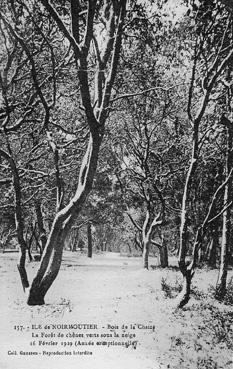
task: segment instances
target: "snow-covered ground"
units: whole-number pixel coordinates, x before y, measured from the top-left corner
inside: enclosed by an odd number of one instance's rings
[[[39,307],[30,307],[26,305],[16,265],[17,254],[0,254],[1,298],[1,344],[0,369],[58,369],[62,368],[99,369],[125,369],[190,368],[233,369],[232,345],[233,339],[233,307],[217,303],[210,295],[209,287],[216,284],[217,270],[198,270],[194,279],[194,293],[188,305],[181,312],[175,309],[174,299],[166,298],[161,287],[161,279],[174,286],[181,282],[180,272],[173,268],[163,270],[156,267],[157,259],[150,258],[150,263],[155,266],[148,271],[142,269],[140,258],[131,258],[113,253],[102,255],[94,255],[92,259],[78,253],[65,252],[60,273],[46,297],[46,305]],[[33,262],[27,265],[30,280],[35,274],[38,263]],[[34,351],[38,354],[25,354]],[[93,344],[79,345],[88,342]]]

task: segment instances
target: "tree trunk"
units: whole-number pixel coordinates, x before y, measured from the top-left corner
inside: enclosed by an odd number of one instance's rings
[[[194,128],[193,139],[193,145],[192,156],[189,168],[186,179],[182,202],[181,218],[180,235],[180,244],[178,262],[181,273],[185,276],[186,270],[186,260],[188,244],[188,223],[187,210],[190,199],[191,187],[195,173],[197,168],[198,152],[198,124]]]
[[[216,268],[217,254],[217,250],[219,243],[218,231],[218,227],[216,224],[216,227],[212,229],[211,240],[210,246],[209,249],[208,261],[208,265],[213,268]]]
[[[77,246],[76,242],[73,242],[72,246],[71,244],[71,250],[72,252],[76,252],[77,250]]]
[[[231,214],[229,206],[223,213],[223,221],[222,234],[221,251],[220,266],[215,296],[218,300],[222,300],[224,298],[226,291],[227,275],[228,261],[228,257],[230,237],[230,233],[231,224],[230,220]],[[227,118],[223,117],[222,120],[223,124],[227,126],[227,144],[226,163],[225,176],[228,177],[230,173],[232,167],[233,157],[232,149],[233,145],[232,143],[233,139],[233,125]],[[223,206],[229,205],[230,199],[231,184],[231,180],[229,180],[225,187],[224,196],[224,201]]]
[[[17,266],[20,276],[23,288],[24,292],[25,290],[25,289],[29,287],[29,283],[28,281],[27,274],[25,266],[26,258],[26,250],[27,252],[26,242],[23,246],[21,243],[20,248],[21,251],[20,254],[19,262]]]
[[[159,249],[159,255],[160,265],[163,269],[164,268],[168,267],[168,255],[167,246],[165,242],[163,242],[161,247]]]
[[[21,255],[20,254],[19,264],[17,265],[21,280],[22,284],[24,290],[29,287],[29,284],[25,265],[26,261],[27,244],[26,243],[24,236],[24,219],[22,209],[22,197],[20,179],[19,175],[18,170],[12,157],[10,160],[11,167],[13,172],[13,181],[15,200],[15,220],[17,236],[18,242],[20,247],[20,251]]]
[[[33,240],[34,234],[33,232],[34,228],[32,224],[31,227],[31,234],[29,239],[27,239],[27,243],[28,259],[30,263],[33,259],[31,252]]]
[[[142,256],[143,262],[143,268],[145,269],[149,269],[149,246],[150,244],[148,240],[144,240],[143,238],[143,252]]]
[[[205,256],[204,247],[204,243],[202,239],[202,242],[200,246],[199,245],[198,256],[198,263],[203,263],[204,261]]]
[[[228,208],[223,214],[223,221],[222,236],[221,249],[220,266],[215,296],[218,300],[222,300],[224,298],[226,291],[227,276],[228,258],[228,248],[230,236],[230,211]],[[225,188],[224,200],[229,199],[229,185],[227,184]]]
[[[62,256],[65,239],[67,235],[67,230],[60,220],[56,218],[55,219],[47,244],[46,248],[44,251],[39,270],[38,270],[37,274],[32,283],[27,301],[28,305],[42,305],[45,303],[44,300],[45,295],[55,279],[60,269],[61,262],[62,260]]]
[[[229,254],[228,261],[228,265],[233,266],[233,232],[231,232],[230,238],[230,242],[228,256]]]
[[[86,255],[90,258],[92,258],[92,237],[91,224],[89,221],[87,224],[87,231],[88,247],[88,255]]]
[[[40,253],[41,257],[43,252],[43,251],[41,247],[41,245],[36,234],[36,232],[34,232],[34,237],[36,244],[36,251]]]
[[[28,258],[30,262],[34,259],[33,258],[31,252],[31,244],[30,247],[29,245],[27,249],[28,253]]]
[[[182,201],[181,217],[180,236],[180,245],[178,258],[178,262],[179,268],[184,278],[184,284],[183,289],[181,295],[180,294],[181,299],[178,305],[180,308],[188,302],[190,298],[190,289],[192,277],[194,270],[191,275],[191,273],[187,268],[186,264],[186,260],[188,244],[188,217],[187,213],[190,200],[191,192],[192,185],[194,176],[197,168],[198,154],[198,145],[199,129],[200,117],[194,121],[193,126],[192,152],[192,154],[189,169],[187,174],[185,186]]]
[[[71,26],[72,38],[69,30],[60,19],[53,7],[47,0],[41,0],[41,2],[56,23],[58,27],[68,41],[74,53],[74,57],[78,68],[78,80],[83,107],[85,112],[85,116],[90,132],[90,136],[88,146],[80,169],[76,192],[66,207],[59,208],[51,229],[43,254],[40,266],[36,276],[33,281],[30,290],[28,300],[28,305],[39,305],[44,304],[44,297],[55,279],[59,271],[61,263],[64,244],[66,238],[75,221],[81,212],[92,186],[97,167],[99,152],[104,133],[104,125],[109,113],[108,107],[119,61],[121,48],[123,27],[126,10],[126,1],[120,1],[117,6],[113,5],[111,15],[112,18],[110,31],[112,36],[110,38],[111,42],[107,39],[106,45],[102,45],[104,52],[104,60],[98,60],[96,73],[106,71],[106,77],[104,87],[101,80],[98,86],[102,91],[100,98],[97,104],[92,102],[93,89],[91,89],[89,77],[89,58],[92,45],[93,29],[97,12],[95,1],[89,3],[87,15],[87,29],[80,47],[79,11],[77,6],[77,2],[72,0],[71,21]],[[35,74],[37,72],[31,55],[29,55],[32,69]],[[22,39],[18,39],[28,56],[29,52]]]
[[[46,245],[38,272],[32,283],[29,294],[27,303],[30,305],[43,305],[45,295],[55,279],[60,269],[64,244],[65,240],[77,217],[80,212],[88,194],[90,192],[96,170],[100,145],[102,140],[98,131],[93,134],[91,134],[87,150],[82,163],[77,190],[74,196],[66,207],[60,210],[55,217]]]
[[[35,203],[35,208],[36,212],[37,220],[39,235],[40,252],[42,256],[42,254],[44,249],[47,241],[46,231],[45,230],[43,221],[43,217],[41,209],[41,202],[38,200],[36,200]]]
[[[194,274],[194,271],[187,269],[183,279],[183,287],[181,292],[178,296],[177,298],[178,300],[178,307],[181,308],[187,304],[190,299],[191,285],[192,278]]]
[[[72,252],[76,252],[77,251],[77,247],[79,238],[79,229],[77,228],[76,227],[73,231],[73,237],[71,239],[71,250]]]

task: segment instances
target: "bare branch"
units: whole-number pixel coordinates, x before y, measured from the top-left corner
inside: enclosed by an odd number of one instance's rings
[[[51,4],[52,3],[48,0],[40,0],[40,1],[44,6],[50,15],[56,22],[60,30],[68,40],[72,46],[76,55],[79,57],[80,57],[81,53],[80,48],[74,37],[72,36],[66,27],[64,23],[57,12]]]
[[[0,13],[0,16],[3,21],[10,31],[21,45],[27,56],[30,62],[32,70],[31,69],[33,81],[36,89],[41,101],[45,111],[44,124],[45,127],[47,127],[49,119],[49,111],[50,109],[41,89],[41,88],[37,79],[37,75],[35,63],[32,55],[26,43],[22,37],[17,33],[3,15],[4,14]]]
[[[212,222],[221,216],[226,210],[232,206],[233,202],[233,201],[230,201],[228,205],[224,206],[222,210],[215,216],[208,221],[208,223],[211,223]]]
[[[93,33],[93,22],[95,11],[96,4],[96,0],[89,0],[88,2],[88,6],[86,26],[84,38],[82,43],[82,47],[84,52],[84,55],[87,55],[88,51],[89,51],[90,43],[92,39]]]
[[[129,212],[126,212],[126,213],[133,224],[141,233],[142,229],[133,218]]]
[[[226,185],[229,181],[231,177],[233,172],[233,168],[232,168],[229,173],[229,174],[225,180],[217,189],[214,194],[212,198],[212,200],[209,206],[207,214],[205,218],[204,222],[203,222],[201,227],[204,228],[208,222],[209,223],[210,223],[215,219],[213,218],[209,220],[213,207],[218,195],[220,192]]]
[[[168,89],[161,87],[158,86],[134,93],[130,93],[121,95],[114,98],[110,100],[110,103],[114,102],[120,99],[132,97],[139,96],[155,90],[163,91],[167,92],[170,88],[171,89],[175,87],[166,88]]]
[[[194,52],[194,63],[193,63],[191,79],[189,89],[188,98],[188,102],[187,109],[188,115],[190,122],[193,122],[193,119],[191,110],[193,94],[194,86],[195,76],[196,72],[197,60],[197,39],[196,42]]]
[[[154,227],[162,224],[163,222],[163,220],[161,218],[161,213],[160,213],[155,217],[154,218],[149,228],[149,229],[148,233],[151,234],[153,230]]]
[[[151,239],[151,243],[159,248],[162,248],[162,244],[159,243],[154,240]]]
[[[62,182],[60,173],[59,162],[59,154],[58,149],[52,137],[50,132],[47,132],[47,134],[48,142],[53,152],[54,158],[55,173],[56,179],[57,197],[57,204],[56,209],[57,211],[61,210],[64,196]]]
[[[107,116],[107,112],[105,110],[108,105],[110,100],[110,96],[113,84],[115,79],[118,62],[120,56],[120,52],[122,36],[123,23],[124,23],[126,8],[126,3],[124,0],[120,2],[120,12],[118,16],[118,22],[115,34],[115,38],[114,42],[110,69],[109,74],[106,80],[102,103],[100,109],[99,121],[101,125],[102,124]]]

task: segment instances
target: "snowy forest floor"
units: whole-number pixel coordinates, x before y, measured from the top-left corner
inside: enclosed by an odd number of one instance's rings
[[[175,310],[175,298],[182,281],[180,273],[174,265],[167,269],[156,268],[156,258],[150,258],[150,271],[141,269],[141,258],[128,257],[113,253],[107,253],[103,255],[94,255],[91,260],[82,254],[65,251],[61,270],[56,280],[46,296],[46,305],[30,307],[25,304],[25,295],[22,290],[16,265],[17,261],[17,254],[0,254],[0,261],[1,292],[0,296],[1,310],[1,350],[0,365],[1,369],[58,369],[62,368],[97,369],[157,369],[162,368],[205,369],[233,369],[233,306],[217,302],[213,297],[213,287],[215,286],[218,272],[207,268],[197,269],[193,282],[192,296],[187,306],[181,310]],[[97,324],[97,329],[62,328],[61,324]],[[39,264],[33,261],[26,266],[31,281]],[[78,341],[94,343],[92,345],[78,346]],[[108,342],[110,347],[96,344],[100,341]],[[74,335],[79,333],[83,334],[83,338],[75,338]],[[228,278],[233,277],[233,271],[230,269]],[[90,338],[89,334],[93,333],[100,336]],[[79,354],[85,350],[93,354]],[[107,333],[111,337],[99,337]],[[28,352],[37,352],[33,355],[25,354]],[[53,334],[46,338],[44,334]],[[51,341],[58,343],[51,346]],[[53,323],[57,327],[50,327]],[[64,350],[70,353],[65,355]],[[121,336],[128,333],[127,337]]]

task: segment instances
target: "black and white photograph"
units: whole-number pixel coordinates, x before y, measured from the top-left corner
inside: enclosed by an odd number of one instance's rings
[[[0,369],[233,369],[233,0],[0,0],[0,317]]]

